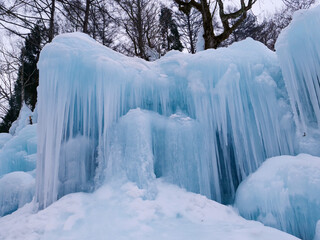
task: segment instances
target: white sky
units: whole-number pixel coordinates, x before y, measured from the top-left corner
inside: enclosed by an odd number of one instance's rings
[[[282,1],[283,0],[258,0],[254,5],[252,9],[252,10],[259,20],[262,20],[263,18],[268,16],[276,12],[276,11],[281,9],[284,5]]]

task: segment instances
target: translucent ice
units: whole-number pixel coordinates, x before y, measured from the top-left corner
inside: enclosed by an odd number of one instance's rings
[[[312,9],[299,11],[295,14],[292,22],[280,35],[276,44],[276,51],[279,59],[288,93],[290,98],[291,104],[295,119],[296,124],[300,135],[307,133],[309,128],[320,128],[320,43],[320,33],[319,29],[320,21],[320,6]]]
[[[194,55],[172,52],[159,60],[151,63],[135,58],[129,58],[104,47],[80,32],[58,36],[42,50],[38,66],[40,71],[39,100],[39,136],[36,197],[42,207],[47,206],[68,192],[83,190],[89,191],[103,182],[117,176],[109,173],[119,173],[111,168],[120,168],[131,181],[137,182],[139,186],[145,186],[149,179],[162,176],[172,182],[221,202],[228,203],[233,201],[235,190],[241,180],[250,173],[256,170],[267,157],[294,153],[294,128],[287,100],[287,95],[276,55],[261,44],[250,39],[233,45],[227,49],[209,50]],[[69,146],[78,146],[77,151],[69,154]],[[139,114],[137,110],[128,112],[139,107],[143,113]],[[115,131],[120,133],[114,137]],[[126,128],[128,133],[121,130]],[[70,163],[70,167],[64,168]]]
[[[180,113],[165,117],[153,112],[139,109],[135,109],[129,111],[125,116],[121,117],[111,132],[109,153],[107,171],[107,179],[111,179],[118,175],[124,176],[131,181],[135,181],[140,188],[147,189],[153,196],[156,191],[154,187],[154,181],[156,177],[160,177],[164,178],[168,181],[174,183],[191,191],[205,195],[210,196],[210,192],[205,192],[209,183],[207,178],[202,176],[208,176],[208,170],[204,168],[202,160],[203,152],[203,146],[201,136],[202,131],[198,122]]]
[[[0,150],[0,177],[5,174],[15,171],[30,171],[35,169],[36,165],[37,141],[37,125],[36,124],[32,125],[28,125],[18,131],[15,136],[10,136],[7,134],[0,133],[0,139],[5,139],[6,141],[3,146]]]
[[[301,154],[295,157],[291,156],[282,156],[269,159],[254,173],[241,183],[237,191],[235,205],[243,217],[260,221],[266,225],[274,227],[295,235],[296,236],[306,240],[312,240],[315,233],[316,224],[320,217],[320,158],[305,154]]]
[[[315,240],[320,240],[320,219],[317,223],[315,236],[314,239]]]

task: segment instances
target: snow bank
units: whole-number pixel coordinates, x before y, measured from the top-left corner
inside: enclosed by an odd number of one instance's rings
[[[45,239],[78,240],[93,239],[97,240],[108,239],[126,240],[130,239],[137,240],[152,239],[181,240],[207,239],[228,240],[234,239],[245,240],[272,240],[276,239],[287,240],[298,239],[281,231],[264,226],[260,223],[243,219],[230,207],[224,206],[216,202],[209,200],[203,196],[187,192],[177,187],[156,180],[156,186],[158,190],[158,196],[153,200],[148,200],[145,196],[146,192],[130,182],[123,185],[115,183],[104,186],[93,193],[76,193],[65,196],[45,209],[33,214],[34,205],[30,204],[7,216],[0,218],[0,239],[23,239],[28,240]]]
[[[294,136],[295,130],[291,120],[290,109],[286,101],[287,97],[276,55],[261,44],[250,39],[233,45],[226,49],[210,50],[191,55],[176,52],[168,54],[159,60],[151,63],[135,58],[129,58],[104,47],[80,32],[58,36],[42,50],[38,66],[40,71],[39,100],[39,136],[36,197],[41,207],[45,207],[67,193],[80,190],[90,191],[103,182],[110,163],[120,162],[137,161],[123,166],[133,182],[142,183],[141,175],[134,168],[143,161],[147,164],[144,179],[152,176],[165,177],[174,183],[205,195],[220,202],[228,203],[233,201],[235,190],[241,180],[256,169],[268,157],[284,154],[293,154]],[[128,116],[121,124],[120,118],[136,107],[156,114],[152,121],[158,122],[175,114],[181,114],[190,119],[193,126],[198,125],[201,130],[200,136],[196,136],[196,127],[190,127],[184,135],[178,129],[183,129],[183,125],[176,124],[178,131],[171,134],[164,128],[152,128],[148,121],[146,126],[137,118],[132,124]],[[145,140],[138,142],[123,136],[113,143],[112,133],[118,124],[126,125],[138,141],[140,132],[146,136]],[[195,157],[192,164],[197,167],[196,171],[191,172],[188,163],[191,157],[184,158],[187,145],[180,144],[183,139],[188,139],[188,144],[201,155]],[[111,160],[110,147],[116,146],[120,149],[127,148],[128,152],[118,154],[122,159]],[[68,155],[69,144],[81,146],[81,153]],[[87,156],[80,165],[74,160],[81,155]],[[65,165],[69,162],[73,162],[69,169],[65,172]],[[172,143],[180,143],[168,147],[163,140]],[[139,152],[140,156],[135,158],[130,152]],[[72,179],[71,184],[68,180],[69,174]],[[171,160],[164,160],[164,155]],[[199,171],[204,173],[199,178]],[[139,149],[146,152],[140,154]],[[191,180],[196,180],[190,185]]]
[[[320,158],[304,154],[301,154],[295,157],[289,156],[282,156],[269,159],[254,173],[241,183],[237,191],[235,205],[239,210],[241,216],[250,219],[258,220],[265,224],[285,231],[306,240],[312,240],[315,233],[316,224],[320,217]]]
[[[281,32],[276,44],[276,51],[279,58],[285,82],[289,95],[293,112],[295,117],[295,120],[300,136],[305,132],[308,134],[309,128],[320,128],[320,43],[320,33],[319,29],[320,21],[320,6],[307,10],[301,10],[295,14],[291,23],[286,29]]]
[[[34,195],[35,187],[35,178],[28,173],[22,172],[14,172],[7,174],[0,178],[0,217],[13,212],[27,203],[31,202]]]

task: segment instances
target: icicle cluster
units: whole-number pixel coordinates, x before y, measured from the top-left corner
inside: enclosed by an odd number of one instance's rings
[[[317,7],[309,10],[302,10],[296,13],[291,24],[280,35],[276,44],[276,50],[282,70],[286,86],[288,91],[297,129],[300,135],[308,132],[308,128],[320,128],[320,46],[319,42],[320,38],[320,33],[319,29],[320,21],[320,8]]]
[[[240,181],[250,173],[256,170],[267,157],[285,154],[293,154],[293,137],[295,130],[292,123],[281,73],[275,54],[261,44],[249,39],[225,49],[212,50],[193,55],[172,52],[158,61],[151,63],[138,59],[125,57],[102,46],[83,34],[75,33],[60,36],[45,47],[41,54],[38,66],[40,71],[38,132],[39,130],[36,198],[42,208],[68,193],[78,191],[89,191],[104,181],[119,175],[137,182],[142,188],[155,177],[161,177],[195,192],[203,194],[220,202],[228,203],[233,201],[236,188]]]

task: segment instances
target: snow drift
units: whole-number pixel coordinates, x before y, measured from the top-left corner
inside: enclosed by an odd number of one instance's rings
[[[137,187],[134,183],[128,182],[123,185],[112,183],[103,186],[93,193],[73,193],[63,197],[45,209],[34,213],[34,204],[29,204],[10,215],[0,218],[0,239],[53,240],[85,240],[89,239],[102,240],[108,239],[125,240],[129,239],[140,240],[183,240],[192,240],[196,239],[209,240],[215,239],[220,240],[272,240],[276,239],[287,240],[297,240],[297,238],[275,229],[264,226],[260,223],[243,219],[230,207],[222,205],[198,194],[188,192],[174,185],[168,184],[157,179],[155,183],[158,190],[157,197],[152,200],[148,199],[148,193],[144,190]]]

